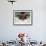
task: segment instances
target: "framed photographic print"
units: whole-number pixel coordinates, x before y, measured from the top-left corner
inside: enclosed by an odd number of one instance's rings
[[[32,19],[33,13],[32,15],[32,10],[13,10],[13,24],[16,25],[32,25]]]

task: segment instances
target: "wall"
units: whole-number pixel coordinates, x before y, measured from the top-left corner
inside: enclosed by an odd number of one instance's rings
[[[21,32],[25,32],[30,34],[31,36],[30,37],[34,40],[38,40],[36,41],[44,40],[42,41],[46,40],[46,1],[44,0],[17,0],[14,4],[13,6],[10,2],[9,2],[6,0],[0,0],[0,40],[12,40],[10,39],[15,40],[15,38],[16,38],[18,33]],[[33,25],[31,26],[14,26],[13,23],[13,10],[18,10],[16,9],[21,10],[21,9],[24,10],[31,10],[32,8],[33,12]]]

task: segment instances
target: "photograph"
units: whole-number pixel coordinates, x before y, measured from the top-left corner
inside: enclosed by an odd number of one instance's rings
[[[24,24],[28,25],[28,24],[32,25],[32,10],[13,10],[13,24],[17,25],[15,24],[20,25],[18,24],[22,25],[26,25]]]

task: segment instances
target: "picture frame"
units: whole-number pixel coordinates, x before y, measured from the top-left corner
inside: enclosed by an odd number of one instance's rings
[[[33,23],[33,11],[31,10],[13,10],[13,25],[32,25]]]

